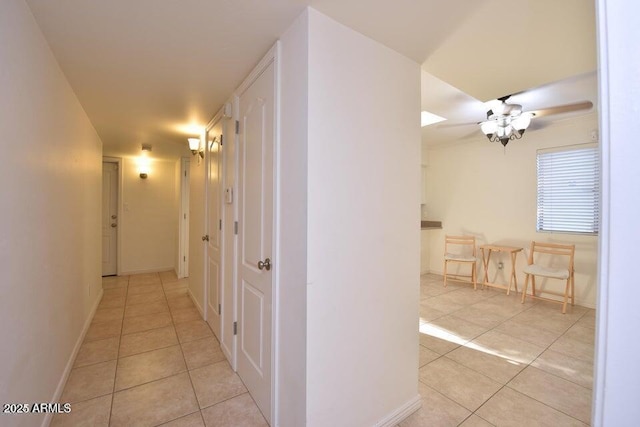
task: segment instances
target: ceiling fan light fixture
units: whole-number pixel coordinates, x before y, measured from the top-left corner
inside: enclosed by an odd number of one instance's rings
[[[517,130],[526,130],[529,126],[531,122],[532,114],[533,113],[527,113],[525,112],[518,117],[513,120],[512,123],[513,127]]]
[[[494,135],[498,127],[496,121],[490,120],[480,123],[480,125],[482,132],[486,135]]]

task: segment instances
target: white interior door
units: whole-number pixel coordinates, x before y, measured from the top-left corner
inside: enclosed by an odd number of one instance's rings
[[[117,275],[117,230],[118,220],[117,216],[118,184],[118,167],[117,163],[107,162],[103,162],[102,187],[102,276]]]
[[[272,308],[273,271],[270,266],[273,262],[273,172],[275,81],[274,63],[272,61],[260,75],[239,97],[239,131],[237,147],[239,151],[238,188],[239,193],[238,268],[238,336],[237,371],[267,420],[271,422],[271,408]]]
[[[207,296],[207,320],[216,336],[220,341],[221,335],[221,246],[222,240],[221,205],[220,201],[221,193],[221,127],[219,123],[207,131],[206,141],[207,145],[206,149],[207,173],[206,193],[207,201],[207,232],[208,236],[206,256],[207,262],[206,276]]]

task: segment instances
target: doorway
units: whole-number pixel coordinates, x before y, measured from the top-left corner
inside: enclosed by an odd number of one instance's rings
[[[237,125],[238,131],[238,225],[237,298],[238,328],[237,371],[266,419],[271,423],[272,407],[272,347],[273,327],[272,323],[274,278],[272,268],[274,249],[274,166],[276,78],[274,61],[273,57],[256,70],[261,73],[248,80],[238,92],[239,121]]]
[[[102,237],[102,276],[110,276],[118,274],[118,226],[119,214],[118,203],[119,199],[120,167],[120,163],[119,159],[104,159],[102,167],[102,211],[101,215]]]

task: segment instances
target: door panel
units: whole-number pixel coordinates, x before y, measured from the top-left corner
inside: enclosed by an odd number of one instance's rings
[[[250,284],[243,281],[242,286],[242,302],[243,306],[241,323],[247,325],[258,325],[258,328],[244,328],[240,347],[243,354],[252,365],[255,370],[262,376],[264,370],[263,361],[263,356],[261,350],[263,347],[264,331],[262,319],[264,315],[264,294]]]
[[[206,151],[207,169],[207,187],[206,191],[207,203],[207,231],[208,235],[207,248],[207,320],[219,341],[221,337],[221,262],[221,243],[222,239],[220,227],[221,215],[221,147],[220,143],[221,127],[219,123],[207,131],[206,139],[207,143]]]
[[[103,162],[102,187],[102,276],[114,275],[117,274],[117,230],[118,220],[117,216],[118,184],[118,167],[117,163],[107,162]]]
[[[271,421],[272,377],[271,369],[272,351],[272,292],[273,270],[258,269],[259,262],[265,262],[268,257],[273,262],[273,165],[275,106],[275,79],[274,64],[272,61],[262,73],[239,97],[239,104],[238,167],[239,214],[238,249],[239,253],[238,280],[240,286],[238,298],[238,334],[239,350],[237,356],[237,370],[266,419]]]

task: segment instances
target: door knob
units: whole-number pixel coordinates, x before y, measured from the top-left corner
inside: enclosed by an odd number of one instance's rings
[[[111,226],[113,228],[117,227],[117,224],[116,223],[112,223]]]
[[[265,270],[269,271],[271,268],[271,263],[269,258],[266,258],[264,262],[260,261],[258,262],[258,266],[259,270],[267,269]]]
[[[202,237],[202,241],[209,241],[209,235],[205,235],[203,236]]]
[[[116,219],[117,217],[117,215],[112,215],[111,217],[112,219]]]

